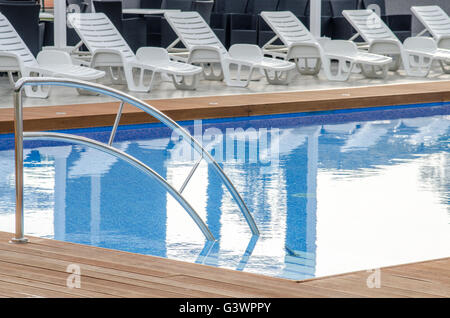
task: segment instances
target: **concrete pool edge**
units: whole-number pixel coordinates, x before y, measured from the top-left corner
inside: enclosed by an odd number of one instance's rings
[[[327,111],[413,104],[450,102],[450,80],[439,82],[389,85],[367,87],[278,93],[198,97],[151,100],[147,102],[177,121],[186,120],[241,117],[323,111]],[[33,130],[37,131],[110,126],[113,125],[119,102],[100,102],[102,103],[54,106],[24,107],[24,125],[26,130]],[[136,108],[125,105],[121,125],[151,123],[156,121]],[[0,134],[13,132],[13,108],[0,109]]]

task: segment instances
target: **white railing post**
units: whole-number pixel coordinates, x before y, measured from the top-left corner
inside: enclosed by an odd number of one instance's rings
[[[66,21],[66,0],[54,0],[54,47],[57,49],[62,49],[66,48],[67,44]]]
[[[310,30],[313,35],[317,38],[321,37],[321,1],[323,0],[311,0],[310,3]]]

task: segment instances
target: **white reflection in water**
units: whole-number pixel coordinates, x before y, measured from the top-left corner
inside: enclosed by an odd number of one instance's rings
[[[420,173],[426,165],[448,165],[449,153],[438,154],[427,155],[395,165],[379,166],[377,172],[369,175],[357,170],[349,171],[345,177],[338,171],[330,169],[319,169],[317,196],[318,200],[317,215],[317,228],[316,275],[320,276],[392,265],[450,256],[449,206],[441,200],[440,195],[429,186],[425,187]]]

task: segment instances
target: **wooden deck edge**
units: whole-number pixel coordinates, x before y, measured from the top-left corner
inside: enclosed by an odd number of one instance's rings
[[[369,275],[366,271],[360,271],[299,281],[285,279],[215,267],[151,256],[36,237],[28,236],[30,242],[24,245],[7,243],[13,234],[0,231],[0,291],[7,296],[18,297],[24,293],[31,292],[48,297],[63,295],[67,297],[171,297],[226,297],[254,298],[343,297],[450,297],[450,257],[413,263],[385,267],[381,268],[382,288],[373,288],[365,286]],[[69,290],[65,288],[68,264],[79,264],[82,269],[83,288],[79,290]]]
[[[347,272],[338,274],[322,276],[307,279],[301,280],[296,280],[294,281],[300,284],[303,283],[308,283],[308,282],[325,280],[342,277],[358,273],[365,273],[368,271],[372,271],[376,269],[380,269],[381,271],[386,270],[390,270],[401,269],[406,266],[425,264],[438,262],[450,260],[450,255],[449,257],[430,259],[421,261],[413,262],[409,262],[395,265],[380,267],[382,268],[369,268],[362,270],[351,272]],[[450,273],[450,268],[449,271]]]
[[[450,81],[428,83],[391,85],[338,89],[280,93],[254,94],[167,99],[151,100],[148,103],[177,121],[186,120],[239,117],[306,112],[325,111],[414,104],[450,102]],[[113,124],[119,103],[113,102],[104,103],[52,106],[28,107],[24,108],[24,124],[25,130],[51,130],[96,127],[109,126]],[[127,105],[120,124],[139,124],[155,122],[153,118],[133,107]],[[0,109],[0,133],[13,133],[13,108]]]

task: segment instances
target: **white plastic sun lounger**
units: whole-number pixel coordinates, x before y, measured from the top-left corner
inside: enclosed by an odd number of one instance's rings
[[[394,69],[398,69],[401,61],[408,76],[427,76],[431,68],[433,61],[436,60],[443,62],[450,60],[450,51],[446,50],[438,49],[434,40],[426,37],[410,37],[402,44],[395,35],[375,12],[371,10],[344,10],[343,15],[357,31],[369,45],[369,52],[373,53],[393,56],[396,61]]]
[[[174,84],[177,89],[195,89],[198,82],[198,78],[202,70],[200,67],[170,60],[168,53],[165,49],[154,47],[143,47],[138,50],[135,55],[121,35],[106,15],[102,13],[73,13],[68,15],[68,20],[89,50],[92,54],[91,67],[98,68],[105,68],[110,71],[110,75],[114,83],[123,83],[124,77],[130,91],[149,92],[156,74],[160,73],[169,75],[172,79]],[[146,83],[144,74],[150,73],[150,80]],[[136,83],[134,75],[137,73],[138,77],[138,82]],[[118,71],[114,74],[115,67]]]
[[[61,77],[84,80],[95,80],[104,76],[105,72],[85,67],[74,65],[69,54],[61,51],[47,50],[40,52],[36,59],[32,54],[17,32],[4,15],[0,13],[0,71],[8,73],[11,84],[14,83],[13,73],[18,72],[20,76],[26,77],[33,76],[46,76]],[[47,98],[49,94],[49,87],[45,88],[40,86],[33,87],[25,86],[25,95],[28,97]]]
[[[450,18],[444,10],[438,6],[414,6],[410,8],[412,12],[425,27],[424,32],[428,31],[436,42],[439,48],[450,49]]]
[[[170,25],[189,52],[188,63],[195,63],[203,66],[205,78],[211,80],[220,80],[224,79],[228,86],[247,87],[255,70],[263,70],[269,83],[272,84],[288,84],[290,80],[290,71],[295,68],[294,63],[277,59],[264,57],[262,50],[257,45],[243,44],[235,44],[227,51],[226,49],[209,26],[197,12],[166,12],[165,17]],[[214,65],[220,65],[220,74],[214,74]],[[235,77],[229,68],[236,66],[237,70]],[[249,70],[244,76],[242,70]]]
[[[318,73],[322,64],[326,75],[329,80],[337,80],[344,81],[348,79],[354,65],[359,65],[364,75],[370,78],[385,78],[392,60],[390,57],[374,54],[359,51],[354,43],[350,41],[336,41],[330,40],[320,41],[315,38],[298,18],[291,11],[280,11],[276,12],[261,12],[261,16],[276,34],[265,46],[272,44],[276,39],[280,39],[286,47],[287,51],[284,57],[287,60],[295,60],[299,73],[313,75]],[[332,61],[338,61],[338,69],[334,73],[332,69]],[[270,54],[270,50],[264,53]],[[311,60],[315,60],[311,66]]]

